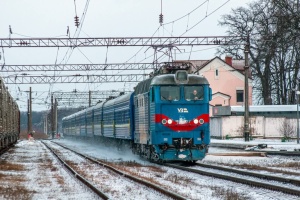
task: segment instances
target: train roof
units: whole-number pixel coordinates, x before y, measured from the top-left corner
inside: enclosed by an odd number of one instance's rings
[[[135,94],[141,94],[146,92],[149,91],[151,85],[178,85],[175,80],[175,74],[162,74],[148,79],[141,82],[135,87]],[[186,85],[208,84],[207,85],[209,84],[208,80],[204,77],[199,75],[192,74],[188,74],[188,83],[184,84]]]
[[[130,99],[130,98],[133,93],[133,92],[129,93],[128,93],[120,96],[115,99],[115,103],[123,102],[129,99]]]
[[[175,74],[166,74],[164,75],[155,76],[152,80],[151,83],[151,85],[177,85],[179,84],[175,82]],[[202,76],[193,74],[188,74],[188,83],[186,83],[186,85],[203,84],[209,84],[206,78]]]
[[[133,92],[129,93],[116,97],[118,98],[113,99],[103,102],[100,103],[91,107],[87,108],[72,114],[63,118],[63,120],[67,120],[75,116],[77,116],[86,112],[91,112],[93,110],[98,110],[96,109],[100,108],[104,106],[107,106],[121,102],[125,100],[130,99],[130,98],[133,93]]]
[[[103,102],[98,103],[92,107],[94,108],[95,109],[96,109],[100,107],[102,107],[105,102],[106,101],[101,101]]]

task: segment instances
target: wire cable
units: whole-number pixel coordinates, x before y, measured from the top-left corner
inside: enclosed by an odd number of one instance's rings
[[[162,24],[164,25],[167,25],[178,21],[184,18],[192,13],[201,7],[207,2],[210,0],[206,0],[194,9],[185,15],[177,19],[167,23]]]
[[[206,16],[199,21],[190,28],[184,32],[184,33],[179,36],[181,37],[182,36],[189,31],[194,28],[198,25],[208,17],[214,13],[227,4],[230,0],[227,0],[227,1],[217,8],[207,15],[206,13]]]

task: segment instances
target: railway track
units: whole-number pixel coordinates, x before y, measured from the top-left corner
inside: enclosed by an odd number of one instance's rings
[[[106,200],[110,198],[104,193],[97,188],[90,182],[78,173],[57,154],[51,147],[44,142],[42,142],[51,152],[64,166],[67,169],[80,181],[86,186],[92,190],[95,194],[102,199],[104,199]]]
[[[11,144],[0,149],[0,156],[6,152],[12,147],[14,146],[16,142],[12,143]]]
[[[181,166],[178,164],[172,164],[166,163],[163,165],[170,167],[190,172],[207,176],[218,178],[248,185],[260,188],[263,188],[297,196],[300,196],[300,181],[296,179],[292,179],[263,174],[228,168],[223,167],[219,166],[204,164],[197,164],[192,166],[194,167],[188,166]]]
[[[160,194],[156,197],[159,198],[177,199],[180,200],[187,199],[187,198],[173,192],[171,192],[163,188],[162,186],[154,184],[143,179],[129,174],[119,170],[107,164],[94,159],[88,156],[75,151],[67,147],[57,143],[51,142],[59,146],[64,149],[66,149],[79,156],[87,160],[91,163],[96,164],[101,168],[105,168],[110,171],[111,171],[119,177],[130,179],[131,183],[133,180],[135,184],[138,184],[143,186],[138,186],[139,190],[140,193],[144,193],[142,192],[142,188],[147,188],[149,191],[149,188],[155,192],[153,193],[158,193]],[[58,157],[61,161],[66,167],[68,165],[69,170],[86,185],[90,188],[102,198],[105,199],[109,199],[110,194],[107,194],[100,190],[92,183],[86,178],[85,178],[69,166],[59,155],[56,155],[60,153],[55,153],[57,158]],[[50,150],[52,148],[47,145]],[[161,196],[164,195],[164,197]],[[92,173],[94,172],[89,172]]]
[[[298,186],[300,186],[300,180],[296,179],[289,178],[278,176],[264,174],[260,173],[252,172],[245,170],[235,169],[221,166],[215,165],[206,164],[200,163],[196,163],[196,166],[198,166],[206,168],[221,170],[238,174],[250,176],[266,180],[269,180],[281,182],[285,184],[288,183]]]

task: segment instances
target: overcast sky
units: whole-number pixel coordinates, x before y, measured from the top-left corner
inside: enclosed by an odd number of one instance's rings
[[[0,0],[0,38],[12,38],[35,37],[42,38],[67,37],[67,28],[69,26],[70,37],[144,37],[157,36],[161,37],[178,36],[224,36],[226,29],[217,25],[221,16],[240,6],[245,6],[251,0],[163,0],[161,5],[161,0],[92,0],[88,1],[78,0],[53,0],[49,1],[35,0]],[[21,65],[32,64],[93,64],[135,62],[153,62],[153,49],[137,47],[86,47],[76,48],[72,51],[68,47],[54,48],[2,48],[0,64],[12,65],[17,64]],[[121,89],[131,90],[136,84],[130,83],[94,83],[88,84],[13,84],[6,84],[14,98],[18,98],[18,103],[22,111],[27,110],[27,92],[22,92],[32,87],[33,95],[33,110],[37,111],[49,109],[49,105],[43,102],[50,103],[49,93],[56,91],[71,91],[75,89],[79,91]],[[180,48],[181,53],[176,53],[176,59],[200,59],[212,59],[215,55],[215,47],[209,46]],[[81,29],[76,31],[74,20],[76,13],[80,20],[84,19]],[[161,9],[164,16],[164,25],[160,27],[159,20]],[[39,72],[35,75],[45,74],[53,76],[54,72]],[[76,72],[76,74],[95,74],[95,72]],[[1,72],[1,76],[16,75],[11,73]],[[164,56],[160,61],[168,61],[168,57]],[[120,73],[126,72],[112,72],[106,71],[105,74]],[[57,72],[54,74],[67,74],[67,72]],[[10,25],[12,34],[8,31]],[[75,74],[75,72],[68,72],[68,74]],[[96,72],[102,74],[104,72]]]

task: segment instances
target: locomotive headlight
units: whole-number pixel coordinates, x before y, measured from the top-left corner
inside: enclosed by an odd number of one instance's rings
[[[198,119],[194,119],[193,123],[194,121],[194,124],[198,124],[199,120]]]
[[[172,122],[172,120],[170,119],[168,119],[168,124],[171,124]]]
[[[167,122],[166,118],[165,120],[164,118],[162,121],[162,124],[166,124]]]
[[[202,119],[200,119],[199,122],[200,124],[204,124],[204,120]]]

